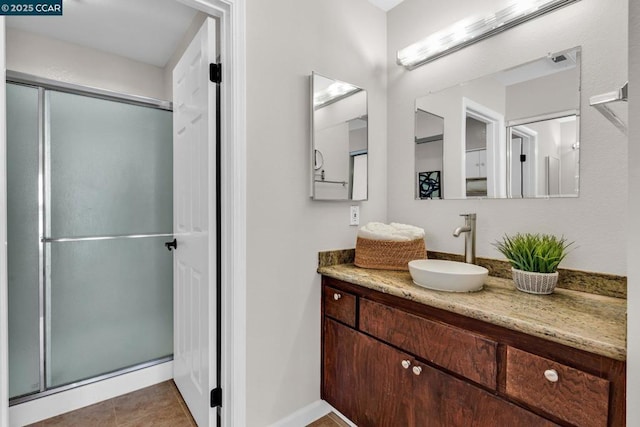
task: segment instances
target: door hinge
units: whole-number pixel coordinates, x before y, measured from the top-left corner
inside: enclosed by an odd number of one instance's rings
[[[210,400],[210,406],[211,408],[220,407],[222,406],[222,388],[218,387],[212,390],[211,389]]]
[[[526,154],[521,154],[520,157],[520,162],[526,162]]]
[[[221,64],[219,63],[211,63],[210,66],[209,71],[209,75],[210,81],[214,83],[219,84],[221,83],[222,71]]]

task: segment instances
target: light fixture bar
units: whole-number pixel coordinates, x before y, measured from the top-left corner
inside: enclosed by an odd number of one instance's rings
[[[514,2],[507,7],[495,13],[475,21],[465,20],[459,22],[397,52],[397,63],[411,70],[468,46],[560,8],[580,0],[520,0]]]
[[[315,109],[318,109],[350,96],[358,92],[362,91],[362,89],[353,85],[340,81],[335,81],[328,87],[321,91],[314,93],[313,100]]]

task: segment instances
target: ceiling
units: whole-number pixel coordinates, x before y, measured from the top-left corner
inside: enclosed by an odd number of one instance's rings
[[[30,32],[46,37],[57,39],[121,56],[160,67],[165,66],[198,12],[175,0],[63,0],[63,16],[11,16],[6,19],[8,27]],[[404,0],[368,0],[386,12]]]
[[[11,16],[6,18],[7,26],[111,53],[161,67],[165,66],[198,12],[174,0],[63,0],[63,16]]]
[[[404,0],[369,0],[370,2],[384,11],[388,11],[402,2]]]

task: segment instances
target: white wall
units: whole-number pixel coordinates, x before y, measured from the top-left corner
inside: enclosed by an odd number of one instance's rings
[[[31,74],[51,79],[124,93],[160,99],[168,99],[164,89],[163,69],[158,67],[100,51],[61,41],[50,39],[20,30],[7,28],[6,37],[7,48],[6,53],[7,69]]]
[[[318,250],[355,247],[356,227],[349,227],[349,205],[360,205],[361,222],[386,221],[386,29],[385,14],[365,0],[247,0],[247,7],[247,186],[247,411],[248,427],[267,425],[320,398],[320,276],[316,274]],[[309,197],[310,155],[309,126],[309,77],[312,71],[365,88],[368,94],[369,134],[369,200],[365,202],[331,202],[311,201]]]
[[[416,109],[415,116],[416,123],[415,124],[415,137],[419,139],[436,136],[437,135],[442,135],[444,131],[444,119],[440,117],[424,111],[420,109]]]
[[[320,175],[315,177],[314,181],[318,180],[322,181],[322,171],[324,171],[324,180],[349,183],[349,164],[350,160],[349,151],[349,125],[346,121],[327,127],[316,129],[314,133],[314,147],[321,153],[323,161],[322,167],[314,173]],[[333,200],[347,200],[349,193],[349,185],[344,185],[336,184],[332,182],[314,182],[314,198],[318,199]]]
[[[625,208],[627,200],[627,139],[598,112],[587,104],[590,96],[613,90],[627,80],[627,0],[583,0],[411,71],[394,64],[396,51],[478,10],[498,10],[494,0],[455,2],[426,2],[422,0],[406,0],[388,13],[388,162],[388,220],[410,223],[425,227],[428,249],[462,254],[464,242],[451,236],[452,230],[461,224],[460,213],[474,212],[478,213],[477,254],[485,257],[502,258],[490,243],[505,233],[533,231],[561,234],[576,242],[576,247],[563,263],[563,267],[626,275],[626,248],[621,244],[627,237]],[[581,184],[580,198],[543,200],[444,200],[416,201],[413,197],[413,181],[411,165],[413,161],[414,102],[416,97],[544,56],[549,52],[563,50],[582,45],[582,81]]]
[[[545,114],[577,109],[580,101],[579,83],[580,79],[580,66],[532,80],[512,85],[506,87],[506,121],[530,118]],[[550,92],[554,96],[549,96]]]
[[[575,120],[560,123],[561,133],[561,144],[560,148],[561,170],[561,194],[576,194],[576,177],[579,172],[579,154],[580,150],[573,148],[577,141],[577,128]]]
[[[628,297],[627,370],[627,426],[633,426],[640,425],[640,393],[640,264],[638,260],[640,256],[640,227],[633,227],[627,230],[628,290]],[[629,53],[629,117],[640,117],[640,2],[634,0],[629,2],[630,6],[629,35],[630,46]],[[629,153],[628,157],[629,173],[629,202],[628,217],[637,220],[640,216],[640,123],[636,120],[629,123]]]
[[[414,185],[417,185],[417,173],[422,172],[437,171],[441,171],[441,177],[443,168],[442,160],[443,152],[442,150],[443,146],[442,140],[438,141],[432,141],[427,143],[415,144],[415,154],[416,158],[415,163],[415,168]]]
[[[365,122],[361,120],[356,120],[349,123],[349,153],[365,151],[367,150],[367,145],[368,131],[367,127],[363,127]]]

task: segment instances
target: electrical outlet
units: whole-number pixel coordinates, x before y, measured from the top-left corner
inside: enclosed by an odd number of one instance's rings
[[[355,226],[359,225],[360,216],[359,211],[359,206],[351,206],[350,209],[350,225]]]

